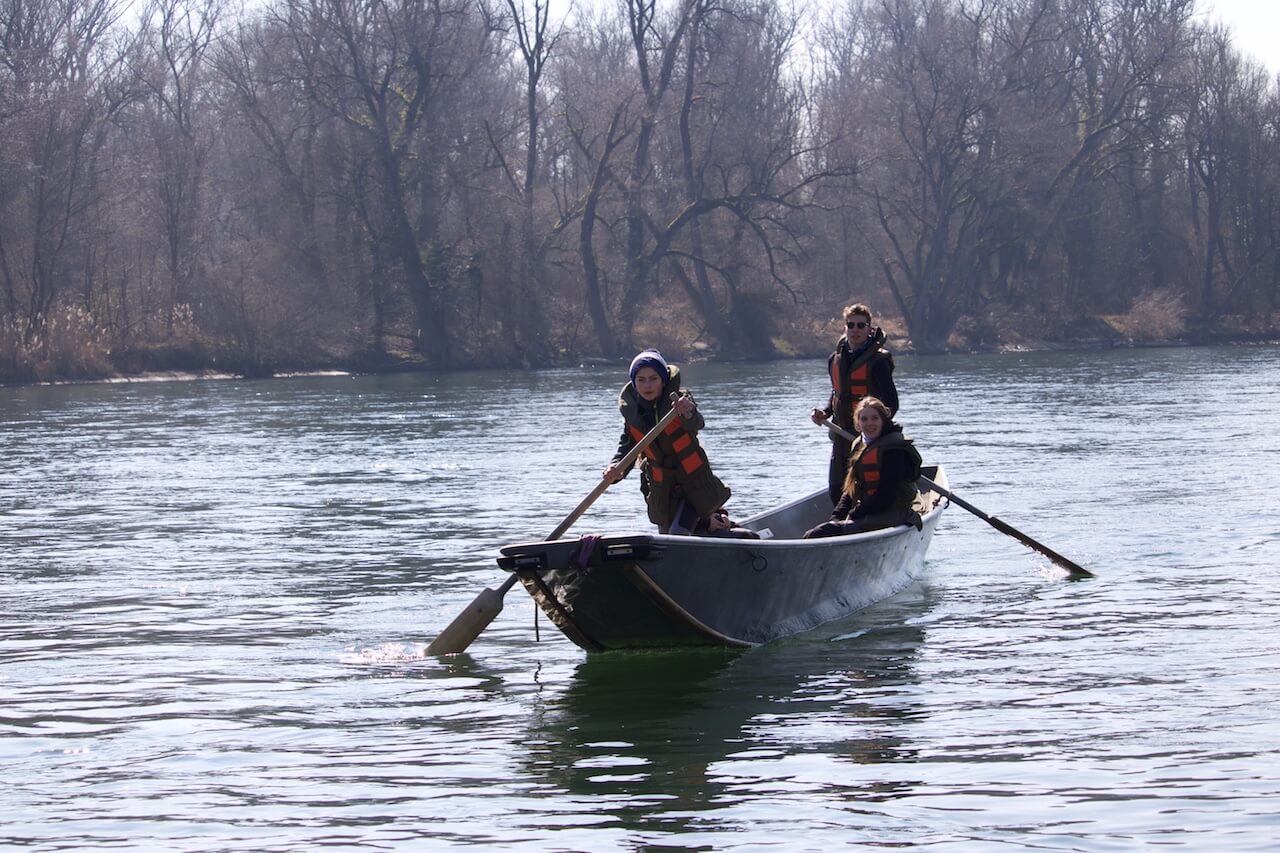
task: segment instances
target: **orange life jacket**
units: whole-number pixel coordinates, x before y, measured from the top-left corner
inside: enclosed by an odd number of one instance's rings
[[[855,364],[848,373],[846,391],[860,399],[870,394],[870,359]],[[842,390],[839,373],[839,359],[833,359],[831,365],[831,378],[833,389],[838,393]]]
[[[704,451],[681,422],[682,418],[674,418],[664,429],[659,438],[645,448],[643,453],[651,461],[650,474],[655,483],[662,483],[664,479],[662,456],[655,448],[668,449],[686,475],[691,475],[707,465],[708,461]],[[633,424],[627,423],[628,431],[637,442],[646,434]]]
[[[906,478],[899,485],[899,494],[895,496],[899,508],[909,508],[916,492],[916,481],[919,475],[922,459],[910,440],[905,438],[901,432],[895,431],[884,435],[869,448],[862,447],[860,440],[855,446],[851,464],[857,486],[856,496],[860,502],[871,498],[881,487],[881,469],[883,452],[892,449],[905,449],[909,466]]]
[[[873,447],[863,451],[855,461],[855,476],[859,484],[860,496],[864,498],[868,498],[875,494],[879,487],[881,478],[880,461],[880,447]]]
[[[731,492],[713,472],[708,459],[697,438],[697,432],[703,422],[699,414],[689,421],[679,417],[673,419],[643,452],[642,485],[650,520],[664,530],[670,524],[680,498],[684,498],[701,517],[707,517],[729,499]],[[620,393],[619,405],[624,421],[627,435],[637,442],[646,434],[645,426],[638,416],[638,396],[631,382]],[[670,378],[663,393],[680,391],[679,368],[670,365]],[[661,400],[654,414],[660,418],[671,405],[667,400]]]
[[[873,344],[851,361],[846,374],[841,375],[842,363],[849,363],[835,354],[829,359],[829,374],[833,391],[832,400],[832,411],[837,424],[847,429],[854,428],[854,409],[863,398],[869,396],[880,396],[880,390],[873,386],[871,371],[873,364],[881,358],[892,358],[888,351]]]

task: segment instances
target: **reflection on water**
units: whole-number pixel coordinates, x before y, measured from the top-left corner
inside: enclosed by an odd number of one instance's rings
[[[918,585],[888,601],[802,637],[743,651],[695,649],[669,652],[646,651],[590,656],[576,667],[566,690],[543,699],[530,719],[529,769],[573,794],[612,797],[626,806],[613,811],[626,827],[642,830],[670,823],[670,814],[715,808],[724,796],[768,788],[746,779],[737,767],[815,748],[860,765],[912,759],[910,739],[898,730],[919,714],[904,690],[915,683],[911,667],[926,634],[920,625],[930,607],[927,587]],[[883,798],[912,786],[908,780],[887,780],[858,787],[856,797]]]
[[[573,794],[615,798],[625,809],[614,814],[629,826],[638,826],[655,813],[666,812],[671,803],[681,810],[703,807],[720,793],[707,780],[707,765],[723,755],[727,740],[735,738],[742,720],[736,717],[742,697],[726,696],[713,680],[730,666],[733,653],[718,650],[687,653],[635,652],[590,658],[576,667],[566,692],[539,705],[530,716],[528,770]]]
[[[1271,849],[1280,815],[1280,509],[1270,493],[1280,471],[1280,348],[1198,349],[898,359],[903,423],[929,461],[946,465],[955,492],[1099,574],[1088,583],[1068,583],[1041,557],[953,506],[941,520],[923,584],[839,623],[759,649],[587,656],[544,623],[519,589],[466,656],[424,659],[420,649],[484,588],[502,580],[494,559],[501,544],[544,537],[595,486],[620,432],[615,399],[623,368],[0,389],[0,763],[0,848],[285,851],[479,848],[566,851],[924,848],[944,850]],[[824,483],[828,443],[806,414],[825,395],[823,363],[686,365],[708,423],[703,443],[743,517]],[[573,533],[634,531],[644,512],[634,476],[597,500]]]

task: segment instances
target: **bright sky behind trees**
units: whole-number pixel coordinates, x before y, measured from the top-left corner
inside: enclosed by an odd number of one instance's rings
[[[1239,50],[1260,62],[1273,74],[1280,73],[1280,4],[1272,0],[1205,0],[1202,7],[1207,10],[1211,20],[1219,20],[1233,29],[1233,40]]]

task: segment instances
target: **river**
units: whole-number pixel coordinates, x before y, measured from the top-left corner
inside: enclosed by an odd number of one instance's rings
[[[1072,582],[1037,554],[952,505],[930,547],[926,577],[902,594],[814,632],[743,652],[699,651],[586,655],[535,614],[518,587],[493,625],[461,657],[428,659],[421,650],[482,588],[499,584],[498,546],[545,537],[592,488],[617,443],[619,368],[0,388],[0,847],[39,850],[257,851],[502,849],[540,851],[929,849],[943,851],[1188,849],[1273,850],[1280,841],[1280,511],[1273,499],[1280,463],[1280,347],[1238,347],[898,358],[901,420],[928,462],[945,464],[955,493],[1096,572],[1096,579]],[[828,443],[806,412],[824,397],[823,363],[688,364],[683,371],[709,423],[702,440],[741,517],[823,485]],[[646,529],[634,475],[604,494],[570,533]]]

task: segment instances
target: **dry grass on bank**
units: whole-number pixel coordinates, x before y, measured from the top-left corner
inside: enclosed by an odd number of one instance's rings
[[[59,379],[97,379],[110,376],[113,370],[104,334],[95,328],[87,312],[77,306],[59,306],[38,330],[32,331],[11,319],[0,324],[0,382],[13,383],[43,382]]]
[[[1166,289],[1153,291],[1137,298],[1127,313],[1100,317],[1122,338],[1135,343],[1157,343],[1181,340],[1187,333],[1186,319],[1190,315],[1184,296]]]

